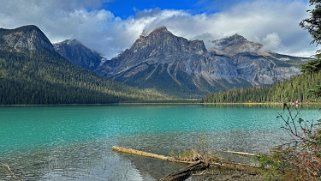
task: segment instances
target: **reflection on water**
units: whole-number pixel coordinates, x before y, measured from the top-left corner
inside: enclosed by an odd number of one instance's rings
[[[1,158],[0,161],[2,163],[8,164],[14,173],[16,177],[26,180],[111,180],[155,180],[160,178],[166,174],[183,167],[180,165],[174,164],[152,159],[147,159],[139,157],[118,154],[111,152],[111,145],[106,142],[92,142],[88,143],[50,149],[40,150],[36,150],[32,152],[15,154],[11,156],[6,156],[6,158]],[[5,167],[1,167],[0,172],[0,180],[10,179],[10,174]]]

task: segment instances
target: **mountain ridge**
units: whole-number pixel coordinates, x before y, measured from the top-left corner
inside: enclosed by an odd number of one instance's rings
[[[33,25],[28,25],[20,27],[13,29],[7,29],[1,28],[0,31],[1,41],[0,43],[8,45],[6,46],[7,50],[8,48],[12,51],[20,51],[18,52],[27,51],[36,51],[34,50],[41,51],[54,51],[54,48],[50,41],[46,36],[37,26]],[[2,49],[6,47],[2,46],[1,45],[0,49]]]
[[[202,40],[188,40],[182,37],[179,37],[170,32],[165,26],[154,30],[147,35],[141,36],[134,42],[132,46],[116,57],[106,61],[95,72],[101,76],[140,88],[154,88],[161,91],[179,96],[190,97],[199,97],[208,93],[218,91],[241,87],[268,85],[272,84],[278,81],[287,79],[295,75],[301,74],[298,67],[303,61],[295,57],[266,52],[262,49],[262,45],[257,43],[251,42],[239,35],[234,35],[225,39],[216,41],[216,50],[220,51],[219,53],[211,49],[207,50]],[[288,58],[286,61],[280,59],[281,56]]]
[[[167,96],[158,93],[152,90],[140,90],[101,78],[91,72],[71,63],[55,51],[53,46],[43,32],[37,26],[27,26],[22,28],[12,29],[0,29],[0,104],[87,104],[128,102],[158,100],[168,100]]]
[[[69,39],[58,43],[53,44],[54,46],[55,51],[68,60],[72,63],[77,65],[81,67],[92,71],[93,70],[97,68],[104,59],[100,54],[90,49],[85,46],[79,41],[75,39]]]
[[[11,30],[5,29],[0,29],[0,49],[4,56],[9,53],[17,53],[13,56],[20,56],[20,52],[26,56],[33,57],[37,59],[39,56],[48,61],[61,61],[65,64],[67,62],[78,67],[96,74],[100,76],[100,80],[108,79],[114,81],[140,89],[153,89],[168,95],[185,98],[199,98],[210,93],[237,88],[270,85],[282,80],[288,79],[300,73],[298,66],[304,62],[304,58],[289,56],[263,50],[261,44],[251,42],[242,36],[237,34],[220,40],[215,41],[214,49],[207,49],[202,40],[190,40],[175,35],[165,27],[158,28],[146,35],[142,35],[127,49],[116,57],[109,60],[104,59],[101,55],[85,46],[77,40],[73,39],[57,43],[53,45],[41,30],[38,27],[30,25]],[[47,55],[52,59],[48,59]]]
[[[248,40],[244,37],[238,34],[234,34],[234,35],[223,38],[222,39],[214,40],[211,42],[211,46],[209,49],[209,51],[211,51],[222,54],[231,56],[235,55],[239,53],[248,52],[256,52],[263,53],[263,45],[259,43],[252,42]],[[265,55],[268,55],[266,52]]]

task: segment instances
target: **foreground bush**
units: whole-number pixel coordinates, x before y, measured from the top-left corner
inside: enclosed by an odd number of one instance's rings
[[[284,123],[283,129],[290,135],[291,141],[285,144],[279,146],[272,150],[272,154],[268,156],[264,155],[259,156],[258,159],[260,162],[262,167],[270,168],[266,175],[269,180],[290,180],[288,181],[303,180],[312,181],[317,180],[321,180],[321,133],[320,120],[315,122],[305,120],[299,117],[299,111],[296,107],[293,111],[289,106],[285,104],[286,116],[280,115],[278,116]]]

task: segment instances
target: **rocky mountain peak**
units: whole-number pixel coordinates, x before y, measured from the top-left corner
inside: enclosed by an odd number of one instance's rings
[[[147,35],[141,35],[139,39],[137,40],[144,39],[142,40],[147,39],[157,39],[165,37],[172,38],[176,36],[170,32],[165,26],[162,27],[160,27],[155,29]]]
[[[98,66],[99,66],[103,58],[103,57],[100,56],[100,54],[90,49],[77,40],[75,39],[70,39],[54,44],[54,47],[56,51],[57,52],[72,63],[80,66],[87,69],[93,70]]]
[[[75,45],[79,45],[83,46],[81,42],[76,39],[69,39],[65,40],[59,43],[62,44]]]
[[[33,25],[24,25],[26,26],[22,26],[15,29],[13,29],[11,30],[16,31],[31,32],[33,31],[42,32],[37,26]],[[10,30],[10,29],[6,29],[0,28],[3,30]]]
[[[181,37],[179,37],[170,32],[166,27],[161,27],[156,29],[150,33],[146,36],[140,36],[128,51],[132,52],[137,54],[137,53],[146,55],[153,56],[157,54],[165,54],[169,55],[174,53],[193,52],[191,51],[198,52],[199,55],[200,54],[207,52],[203,41],[199,40],[195,40],[191,41]]]
[[[37,26],[33,25],[28,25],[26,26],[21,27],[14,29],[5,29],[1,28],[0,31],[0,41],[2,45],[1,48],[4,49],[11,49],[17,51],[54,51],[54,47],[46,36]]]
[[[215,52],[219,54],[234,55],[239,53],[250,52],[260,52],[263,46],[261,44],[252,42],[248,40],[244,37],[238,34],[234,34],[234,35],[221,39],[212,41],[212,44],[210,48],[209,47],[210,51]]]
[[[235,34],[231,36],[226,38],[226,40],[235,41],[248,41],[246,38],[236,33],[237,34]]]
[[[162,26],[160,27],[159,27],[153,30],[150,34],[155,33],[153,34],[158,33],[172,33],[166,28],[168,27]]]

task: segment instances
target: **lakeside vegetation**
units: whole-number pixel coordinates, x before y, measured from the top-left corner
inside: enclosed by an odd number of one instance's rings
[[[317,54],[315,59],[312,60],[301,66],[301,70],[302,74],[294,77],[289,80],[279,82],[271,86],[257,87],[237,89],[227,91],[223,92],[214,93],[202,99],[202,103],[246,103],[250,104],[263,103],[280,103],[293,102],[297,100],[303,103],[309,104],[318,103],[321,101],[320,95],[321,89],[321,55]]]
[[[260,163],[262,168],[269,168],[263,172],[268,180],[307,180],[312,181],[321,179],[321,124],[320,120],[306,120],[300,117],[299,109],[285,105],[286,114],[279,114],[278,117],[284,124],[281,128],[292,138],[287,142],[272,149],[270,155],[259,155],[257,158]]]
[[[292,79],[278,83],[269,87],[261,87],[238,89],[232,90],[224,92],[220,92],[212,94],[202,99],[202,103],[252,103],[266,103],[270,102],[276,103],[291,102],[297,100],[301,102],[312,103],[321,101],[321,99],[318,94],[320,88],[321,80],[321,75],[320,68],[313,66],[316,62],[321,64],[321,59],[317,59],[310,62],[302,66],[302,70],[303,74],[292,78]],[[312,67],[317,68],[312,71],[307,70],[305,67]]]
[[[273,149],[271,155],[266,155],[259,158],[263,166],[270,168],[269,172],[266,173],[268,180],[304,180],[315,181],[321,179],[321,120],[307,120],[300,117],[299,111],[296,107],[294,110],[288,105],[284,103],[284,110],[287,110],[287,116],[279,114],[278,117],[284,124],[283,128],[288,135],[292,138],[292,140]],[[289,81],[284,85],[292,85],[289,87],[284,87],[284,92],[289,92],[288,88],[296,89],[301,88],[301,101],[320,100],[321,94],[321,83],[320,79],[321,61],[320,50],[315,57],[318,58],[302,66],[303,75],[295,78]],[[314,9],[308,10],[310,17],[303,20],[300,24],[303,28],[309,31],[313,38],[313,42],[320,46],[321,42],[321,28],[320,24],[321,16],[321,0],[310,0],[310,5]],[[308,98],[306,95],[312,96]]]

